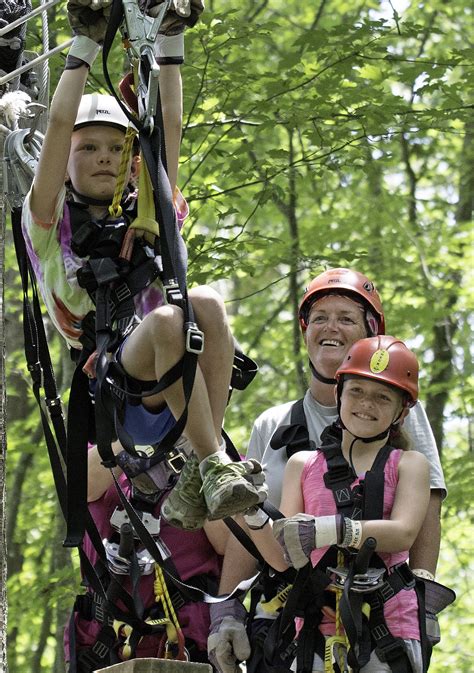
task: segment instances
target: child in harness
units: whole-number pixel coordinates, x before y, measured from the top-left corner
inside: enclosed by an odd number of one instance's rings
[[[125,275],[132,297],[132,315],[118,319],[122,304],[117,305],[116,321],[119,337],[107,354],[120,374],[123,388],[134,393],[118,401],[120,426],[135,447],[154,447],[169,433],[188,405],[184,433],[194,449],[182,472],[180,479],[160,511],[170,524],[186,529],[200,529],[206,519],[220,519],[257,503],[263,496],[253,484],[250,474],[260,469],[256,462],[232,463],[226,454],[221,432],[231,376],[234,347],[222,298],[209,287],[194,288],[188,293],[194,312],[196,330],[192,335],[186,326],[182,305],[164,302],[155,268],[152,282],[145,278],[138,292],[141,269],[159,265],[159,256],[144,238],[127,239],[130,222],[135,218],[136,193],[132,184],[139,172],[139,159],[133,152],[122,162],[129,120],[113,97],[100,94],[83,95],[90,68],[99,51],[108,25],[101,3],[68,2],[68,13],[75,37],[51,105],[49,121],[35,177],[23,209],[23,225],[28,251],[50,318],[71,349],[75,349],[80,368],[94,380],[94,320],[96,298],[84,270],[105,268],[102,262],[111,262],[114,269],[123,270],[125,259],[129,259],[135,284]],[[159,81],[168,168],[178,224],[182,226],[188,207],[175,187],[180,135],[181,107],[180,65],[183,61],[183,23],[178,31],[174,22],[171,34],[158,34],[156,61],[161,67]],[[188,351],[198,355],[192,391],[184,392],[185,370],[179,371],[179,364]],[[122,173],[125,177],[123,194],[119,195],[122,217],[113,217],[109,209]],[[175,371],[165,388],[153,395],[154,385],[171,370]],[[126,242],[132,240],[132,253],[123,258]],[[181,255],[185,257],[183,241],[177,240]],[[196,333],[199,337],[199,349],[193,346]],[[112,284],[109,289],[113,295],[117,286]]]
[[[365,673],[399,672],[420,673],[425,669],[421,646],[420,620],[414,579],[406,564],[409,549],[422,526],[429,500],[429,463],[422,454],[408,450],[400,426],[418,397],[418,365],[415,355],[400,341],[389,335],[361,339],[352,346],[336,374],[340,440],[334,440],[338,432],[332,432],[332,442],[313,452],[299,452],[289,459],[284,477],[281,510],[286,518],[276,520],[270,527],[268,516],[257,507],[245,515],[253,539],[267,562],[278,571],[284,571],[289,565],[310,575],[298,604],[296,657],[290,669],[302,673],[355,670]],[[376,552],[371,559],[369,572],[374,587],[359,587],[359,594],[342,593],[355,554],[369,537],[376,539]],[[352,596],[361,596],[355,610]]]

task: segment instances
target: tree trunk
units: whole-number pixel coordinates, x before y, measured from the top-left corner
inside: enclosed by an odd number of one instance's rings
[[[301,335],[299,325],[297,318],[298,313],[299,299],[302,293],[298,276],[298,270],[300,254],[300,247],[298,225],[296,210],[297,202],[296,171],[294,167],[294,149],[293,132],[290,128],[288,131],[289,137],[289,200],[286,212],[289,227],[290,239],[290,262],[289,287],[290,299],[295,319],[293,322],[293,348],[296,376],[296,382],[299,390],[299,394],[303,396],[307,388],[307,379],[306,368],[303,361],[304,359],[301,352]]]
[[[435,367],[430,382],[429,389],[433,388],[435,392],[427,396],[426,410],[441,456],[444,440],[444,414],[450,391],[450,382],[453,372],[453,362],[454,352],[452,339],[457,329],[457,322],[451,316],[458,298],[458,290],[461,279],[460,273],[455,269],[453,273],[447,270],[446,277],[453,289],[445,305],[446,311],[444,320],[433,327],[433,350]],[[459,232],[460,223],[470,223],[472,216],[472,206],[474,199],[474,123],[467,124],[461,156],[459,162],[460,170],[458,207],[456,213],[456,228]],[[466,263],[468,262],[470,250],[466,250]],[[463,255],[464,248],[461,248],[459,254]]]

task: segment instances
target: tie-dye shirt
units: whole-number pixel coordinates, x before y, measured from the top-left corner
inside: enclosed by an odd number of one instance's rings
[[[66,340],[69,346],[78,349],[83,349],[80,341],[82,320],[90,311],[94,310],[94,305],[86,290],[79,286],[77,278],[77,270],[82,267],[87,260],[80,257],[71,250],[71,223],[69,207],[66,201],[66,192],[65,187],[58,196],[57,206],[52,223],[43,223],[35,217],[30,208],[30,192],[27,196],[23,208],[23,231],[28,252],[47,311],[54,325]],[[134,298],[137,315],[142,318],[153,309],[164,303],[159,282],[155,282]],[[178,190],[175,201],[178,223],[180,230],[188,213],[188,205]]]

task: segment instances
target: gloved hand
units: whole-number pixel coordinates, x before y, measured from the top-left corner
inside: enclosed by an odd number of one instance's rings
[[[285,561],[299,570],[307,564],[311,553],[314,549],[341,543],[343,536],[343,521],[341,515],[315,517],[307,514],[298,514],[292,517],[276,520],[273,524],[273,534],[284,550]]]
[[[244,661],[250,656],[251,650],[245,627],[246,610],[238,599],[232,598],[222,602],[210,604],[210,633],[208,639],[208,654],[210,662],[214,665],[219,673],[238,673],[242,670],[237,662]]]
[[[259,462],[253,459],[241,462],[248,465],[248,471],[245,477],[248,481],[250,481],[255,488],[259,496],[259,503],[263,503],[266,499],[268,494],[268,487],[265,480],[265,475]]]
[[[439,643],[441,638],[440,627],[437,615],[431,612],[427,608],[425,615],[426,633],[428,641],[431,647]]]
[[[424,582],[425,602],[426,632],[428,641],[431,647],[439,643],[441,638],[440,629],[437,614],[451,604],[456,598],[455,592],[451,589],[435,581],[434,575],[430,572],[421,568],[411,570],[415,576]]]
[[[67,6],[68,18],[72,31],[76,35],[84,35],[100,45],[103,41],[106,33],[112,0],[68,0]]]
[[[195,25],[204,9],[204,4],[203,0],[172,0],[170,8],[166,13],[160,27],[159,33],[170,36],[183,32],[186,26],[191,27]],[[139,0],[139,4],[142,11],[147,13],[151,16],[156,17],[160,10],[163,0]]]

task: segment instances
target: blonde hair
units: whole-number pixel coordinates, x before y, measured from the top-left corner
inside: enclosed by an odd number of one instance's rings
[[[389,444],[395,448],[400,449],[406,451],[412,450],[412,443],[410,435],[401,427],[398,424],[390,429],[388,440],[388,444]]]

